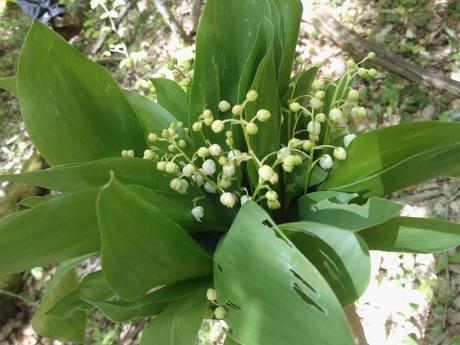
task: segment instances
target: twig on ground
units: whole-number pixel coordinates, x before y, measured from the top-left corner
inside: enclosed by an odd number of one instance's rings
[[[34,303],[17,294],[14,293],[6,290],[0,289],[0,294],[13,298],[20,301],[30,307],[34,307],[35,305]]]

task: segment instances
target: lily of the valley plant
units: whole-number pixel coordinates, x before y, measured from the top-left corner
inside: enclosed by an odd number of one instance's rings
[[[153,78],[158,102],[121,89],[104,68],[90,61],[42,24],[33,23],[20,55],[16,77],[1,79],[1,85],[17,95],[29,136],[51,167],[43,171],[3,176],[1,180],[28,182],[58,192],[50,196],[26,198],[22,203],[25,209],[0,221],[0,276],[48,264],[60,264],[33,318],[33,328],[42,335],[64,341],[83,342],[88,313],[99,312],[117,323],[146,318],[150,320],[143,332],[142,345],[194,345],[203,319],[224,319],[229,327],[226,344],[257,345],[353,345],[353,339],[342,308],[357,300],[368,285],[370,274],[369,250],[437,252],[460,244],[460,225],[440,220],[400,217],[401,205],[383,198],[393,192],[437,176],[460,176],[460,123],[420,122],[395,126],[358,135],[351,132],[366,116],[366,109],[361,106],[355,79],[373,78],[377,71],[365,68],[372,52],[361,62],[348,61],[345,75],[331,81],[317,78],[318,66],[292,70],[302,8],[299,0],[208,0],[197,35],[196,58],[181,85],[171,80]],[[91,256],[100,256],[102,269],[79,277],[78,265]],[[179,66],[172,60],[171,70]]]

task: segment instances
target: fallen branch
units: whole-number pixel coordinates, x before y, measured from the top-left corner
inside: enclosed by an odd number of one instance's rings
[[[355,57],[362,58],[372,51],[376,53],[376,58],[371,62],[382,68],[399,76],[414,82],[420,83],[430,87],[434,87],[448,92],[456,96],[460,96],[460,82],[451,79],[437,73],[431,72],[423,68],[418,65],[407,61],[401,57],[386,50],[362,38],[355,33],[349,30],[331,15],[325,12],[317,11],[311,14],[311,23],[325,36],[331,39],[343,49],[347,51]]]
[[[165,23],[167,24],[171,31],[173,36],[182,40],[187,43],[191,41],[191,38],[186,34],[173,15],[168,7],[164,4],[163,0],[152,0],[153,3],[162,17]]]
[[[368,345],[368,344],[361,321],[356,311],[356,309],[354,305],[352,305],[346,308],[345,309],[345,313],[349,324],[356,344],[359,345]]]

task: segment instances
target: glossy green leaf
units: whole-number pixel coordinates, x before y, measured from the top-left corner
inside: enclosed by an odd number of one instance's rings
[[[337,162],[331,174],[320,188],[324,190],[333,190],[347,192],[358,192],[364,199],[373,196],[383,196],[406,187],[417,184],[437,176],[460,176],[460,165],[457,160],[460,155],[460,123],[430,122],[416,122],[386,128],[360,135],[351,143],[348,149],[348,158],[344,161]]]
[[[302,70],[294,76],[292,82],[291,80],[291,85],[283,98],[283,101],[285,104],[288,100],[295,99],[300,96],[305,95],[310,93],[312,83],[315,79],[318,71],[320,67],[316,65],[306,70]],[[301,102],[305,102],[307,100],[300,99]]]
[[[159,191],[171,191],[169,184],[170,179],[166,177],[155,168],[155,163],[147,160],[135,158],[118,158],[107,158],[99,160],[87,162],[55,166],[44,170],[13,175],[0,175],[0,181],[27,182],[43,188],[50,189],[62,192],[71,192],[104,185],[110,177],[111,170],[123,184],[139,185]]]
[[[227,308],[227,315],[225,321],[229,324],[231,338],[239,343],[247,345],[269,345],[304,344],[307,338],[310,345],[324,345],[333,344],[350,345],[354,344],[345,316],[339,302],[326,281],[312,264],[281,232],[262,208],[253,202],[247,202],[241,209],[227,235],[222,241],[215,255],[214,284],[219,302]]]
[[[460,224],[452,223],[442,220],[420,218],[402,217],[398,217],[383,224],[359,232],[371,250],[393,251],[398,252],[429,253],[445,250],[460,245]]]
[[[314,197],[310,198],[310,194],[307,194],[298,199],[298,209],[300,220],[309,221],[332,225],[344,229],[356,231],[383,223],[398,215],[403,206],[397,203],[384,199],[371,197],[364,205],[350,204],[346,204],[338,201],[336,196],[315,202]]]
[[[18,204],[19,205],[24,207],[31,208],[39,205],[43,203],[59,197],[59,195],[54,195],[48,194],[50,195],[38,196],[33,196],[22,199]]]
[[[283,231],[299,250],[319,271],[326,280],[343,306],[347,306],[353,303],[364,293],[368,286],[370,280],[371,266],[368,249],[365,242],[358,236],[355,233],[332,226],[318,223],[308,222],[298,222],[280,225],[280,227]]]
[[[0,78],[0,88],[9,92],[13,95],[17,97],[17,87],[16,82],[17,84],[17,77],[15,76],[10,77]]]
[[[164,214],[161,208],[174,207],[174,205],[161,205],[155,206],[147,202],[141,197],[112,178],[110,183],[101,190],[98,200],[98,217],[101,234],[101,252],[103,272],[111,288],[123,298],[129,300],[134,300],[151,288],[155,286],[208,275],[211,269],[211,261],[208,255],[185,231],[181,226]]]
[[[210,303],[206,298],[206,290],[200,290],[185,298],[172,302],[154,319],[147,326],[144,330],[141,340],[141,345],[196,345],[198,333],[203,319]]]
[[[92,160],[112,156],[119,156],[122,149],[133,149],[138,155],[144,153],[145,143],[142,131],[135,114],[122,92],[107,70],[86,58],[57,34],[40,22],[34,22],[27,36],[19,59],[17,83],[20,107],[28,131],[35,145],[46,160],[53,165]]]
[[[176,118],[177,118],[177,121],[182,121],[186,124],[188,124],[188,100],[186,92],[182,88],[182,87],[173,80],[171,80],[164,78],[152,78],[152,82],[154,85],[158,103]]]
[[[31,209],[19,212],[0,220],[0,276],[21,271],[46,264],[56,263],[69,258],[98,251],[100,247],[100,241],[96,213],[96,198],[100,189],[91,189],[54,198]]]
[[[42,336],[48,337],[57,340],[83,343],[85,338],[85,332],[87,321],[86,313],[82,311],[75,311],[66,318],[57,318],[46,315],[46,311],[60,299],[78,286],[78,278],[74,266],[79,262],[79,258],[77,261],[73,260],[61,264],[49,284],[46,292],[33,316],[32,322],[32,326],[35,331]]]

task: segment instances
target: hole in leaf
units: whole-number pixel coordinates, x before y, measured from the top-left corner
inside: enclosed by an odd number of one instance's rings
[[[299,280],[304,284],[311,290],[315,293],[317,293],[316,289],[306,281],[295,271],[291,269],[290,268],[290,272]]]
[[[217,267],[220,272],[223,273],[223,269],[219,263],[217,263]]]
[[[236,311],[240,311],[241,309],[240,307],[231,301],[230,300],[226,300],[225,305],[229,307],[230,308],[231,308]]]
[[[314,307],[320,312],[324,314],[326,314],[324,310],[314,301],[307,295],[305,291],[303,291],[297,283],[294,283],[293,288],[294,290],[301,299],[306,303]]]

